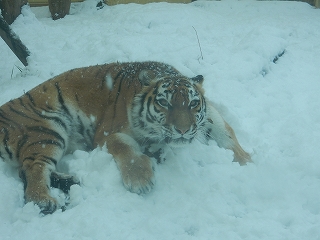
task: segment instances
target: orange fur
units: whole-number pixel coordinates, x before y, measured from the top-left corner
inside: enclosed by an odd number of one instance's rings
[[[43,213],[51,213],[59,207],[56,200],[50,196],[50,186],[58,187],[67,192],[72,184],[78,181],[73,177],[57,173],[55,167],[57,163],[66,153],[79,149],[89,150],[106,143],[108,150],[113,156],[119,168],[125,187],[133,192],[142,193],[149,192],[154,184],[154,176],[151,162],[149,157],[143,153],[143,147],[149,153],[149,143],[174,145],[191,141],[198,136],[205,142],[211,139],[216,140],[221,146],[232,150],[235,154],[235,160],[242,164],[251,161],[249,155],[240,146],[231,127],[224,121],[211,105],[207,105],[201,85],[203,80],[201,75],[194,78],[188,78],[179,73],[176,69],[166,64],[154,62],[144,62],[140,63],[114,63],[74,69],[57,76],[39,85],[22,96],[3,105],[0,109],[0,153],[2,158],[9,162],[18,163],[20,170],[20,174],[25,186],[25,200],[34,202],[39,205]]]

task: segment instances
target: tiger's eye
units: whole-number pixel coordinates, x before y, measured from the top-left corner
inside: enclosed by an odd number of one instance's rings
[[[189,105],[190,108],[194,108],[198,106],[200,103],[200,101],[198,100],[192,100]]]
[[[168,101],[165,99],[161,99],[157,100],[157,103],[161,106],[167,108],[169,105]]]

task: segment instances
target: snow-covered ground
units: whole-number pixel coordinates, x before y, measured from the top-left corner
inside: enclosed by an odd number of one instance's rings
[[[153,60],[165,62],[174,66],[187,76],[204,75],[206,96],[215,103],[224,117],[233,127],[243,147],[251,154],[255,163],[242,167],[232,161],[232,153],[217,147],[215,143],[205,146],[197,142],[183,149],[175,149],[169,155],[166,162],[155,166],[156,185],[150,194],[140,196],[126,191],[122,185],[119,172],[110,154],[100,148],[90,152],[78,151],[64,158],[60,165],[61,169],[77,176],[81,181],[81,185],[71,187],[70,204],[65,212],[58,211],[51,215],[41,216],[38,207],[30,203],[24,205],[23,186],[15,169],[0,161],[0,239],[65,239],[183,239],[291,239],[320,239],[320,13],[320,9],[315,9],[305,3],[291,2],[224,1],[220,2],[198,1],[188,5],[163,3],[143,5],[119,5],[96,10],[96,0],[88,0],[82,3],[72,4],[71,15],[57,21],[51,21],[47,7],[33,8],[25,7],[12,27],[32,53],[27,69],[23,66],[0,39],[0,104],[18,96],[47,79],[72,68],[118,61],[140,61]],[[65,196],[54,188],[52,193],[63,202]]]

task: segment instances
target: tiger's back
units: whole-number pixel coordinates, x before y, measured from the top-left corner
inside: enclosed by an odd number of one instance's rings
[[[51,143],[64,149],[65,153],[78,149],[92,149],[96,130],[103,134],[115,132],[128,127],[127,108],[132,102],[135,95],[140,92],[143,86],[139,79],[140,69],[153,69],[159,73],[177,74],[176,70],[165,64],[158,65],[153,62],[145,62],[136,64],[128,63],[116,63],[87,67],[71,70],[55,77],[43,83],[16,99],[10,101],[0,107],[0,134],[3,143],[0,147],[0,152],[3,159],[22,164],[24,159],[21,155],[26,146],[34,146],[38,145],[42,148]],[[101,121],[106,118],[110,119],[101,126]]]

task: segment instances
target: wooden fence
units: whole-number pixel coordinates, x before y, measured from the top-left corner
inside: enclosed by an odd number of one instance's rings
[[[112,5],[130,3],[140,3],[142,4],[152,2],[162,2],[181,3],[188,3],[192,1],[193,0],[104,0],[108,5]],[[48,0],[30,0],[28,1],[31,6],[44,6],[48,5]],[[320,8],[320,0],[300,0],[306,2],[318,8]],[[81,2],[85,0],[83,0],[71,0],[71,2]]]

